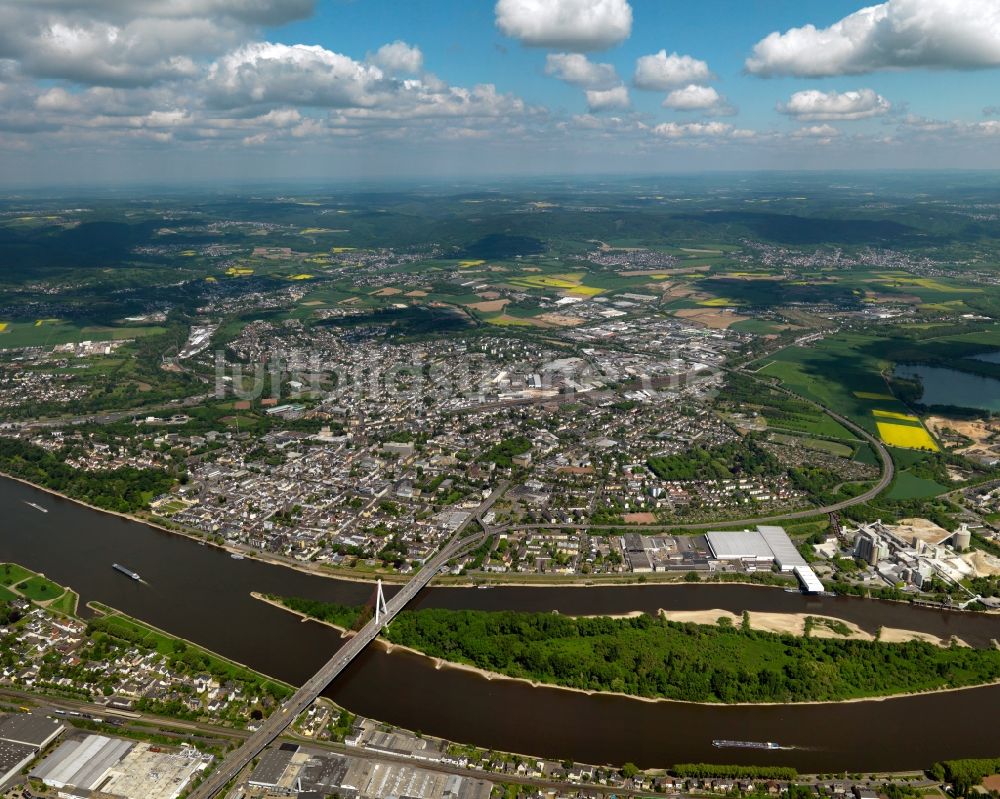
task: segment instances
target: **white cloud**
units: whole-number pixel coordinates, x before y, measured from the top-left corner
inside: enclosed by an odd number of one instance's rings
[[[192,56],[235,42],[231,31],[205,19],[175,20],[136,20],[122,27],[101,21],[72,22],[55,20],[33,28],[10,29],[2,25],[5,9],[0,9],[0,56],[16,60],[23,73],[44,78],[65,78],[78,83],[133,86],[191,77],[198,71]]]
[[[606,90],[614,88],[620,85],[621,81],[613,65],[604,63],[594,63],[585,56],[577,53],[554,53],[547,55],[545,71],[547,75],[554,77],[575,86],[596,90]]]
[[[315,10],[316,0],[142,0],[141,4],[133,0],[31,0],[31,6],[38,11],[129,19],[141,16],[163,18],[223,17],[255,25],[278,25],[311,16]],[[12,0],[4,0],[8,5]]]
[[[840,132],[838,129],[828,124],[809,126],[800,128],[791,134],[795,138],[805,139],[814,138],[822,138],[829,139],[838,136]]]
[[[390,74],[419,73],[423,66],[423,54],[419,47],[410,45],[400,40],[384,45],[374,54],[369,57],[370,61],[383,69]]]
[[[592,131],[608,136],[620,134],[629,134],[649,129],[644,123],[634,117],[608,116],[596,116],[590,113],[573,116],[570,120],[557,123],[556,128],[565,131],[573,129],[583,131]]]
[[[233,107],[260,104],[287,104],[332,107],[363,107],[376,105],[375,95],[388,79],[378,67],[358,62],[348,57],[315,45],[289,45],[266,42],[259,42],[244,46],[226,55],[210,66],[204,86],[208,99],[216,107]]]
[[[602,50],[621,43],[630,36],[632,24],[632,10],[627,0],[497,0],[495,8],[496,23],[501,32],[527,46],[559,48],[579,52]]]
[[[201,87],[211,106],[220,109],[236,109],[295,106],[339,109],[343,119],[353,122],[444,116],[478,118],[515,117],[534,111],[513,95],[499,93],[493,85],[485,84],[467,88],[450,86],[431,74],[418,79],[399,80],[388,76],[378,67],[314,45],[292,45],[258,42],[237,49],[212,64]]]
[[[13,60],[22,74],[95,85],[138,86],[189,78],[198,70],[197,61],[217,55],[253,37],[259,25],[283,23],[312,13],[315,0],[146,0],[141,3],[117,0],[0,0],[0,58]]]
[[[588,108],[591,112],[627,109],[630,105],[630,99],[625,85],[606,90],[586,90],[586,97]]]
[[[904,133],[913,134],[920,138],[952,143],[958,138],[969,139],[993,138],[1000,135],[1000,120],[991,120],[975,122],[936,120],[913,115],[909,115],[900,121],[900,131]]]
[[[695,111],[712,112],[722,110],[727,106],[725,100],[714,88],[692,84],[670,92],[662,104],[664,107],[680,111]]]
[[[705,123],[676,123],[672,122],[662,123],[656,126],[652,130],[654,134],[660,137],[670,139],[701,139],[706,138],[715,139],[729,137],[744,137],[749,131],[738,131],[730,124],[714,121]]]
[[[892,108],[891,103],[871,89],[842,92],[811,90],[797,92],[791,96],[788,102],[777,106],[777,111],[803,121],[846,120],[858,120],[887,114]]]
[[[663,91],[693,83],[704,83],[712,80],[714,76],[707,63],[687,55],[680,55],[676,53],[667,54],[666,50],[660,50],[657,54],[643,56],[637,59],[633,83],[639,89],[655,91]]]
[[[883,3],[861,9],[826,28],[817,28],[810,24],[781,33],[774,32],[756,44],[746,63],[747,71],[761,76],[792,75],[800,77],[819,77],[867,73],[879,70],[917,68],[984,68],[1000,65],[1000,4],[995,0],[888,0]]]

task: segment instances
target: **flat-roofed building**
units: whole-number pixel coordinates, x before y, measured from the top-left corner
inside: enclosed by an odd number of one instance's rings
[[[31,744],[18,743],[4,740],[0,740],[0,785],[13,777],[35,757],[39,750]]]
[[[31,776],[43,781],[47,786],[59,789],[74,788],[90,791],[102,783],[112,768],[118,765],[133,746],[133,742],[96,735],[89,735],[82,739],[68,740],[31,772]]]
[[[40,714],[22,713],[8,716],[0,720],[0,740],[23,744],[31,745],[40,750],[56,739],[61,732],[65,729],[62,723]]]
[[[749,563],[756,565],[768,566],[774,561],[774,554],[761,534],[757,531],[743,531],[739,532],[710,532],[705,535],[713,558],[723,561]]]
[[[294,745],[284,744],[278,748],[265,751],[249,778],[248,785],[273,791],[279,788],[286,771],[292,763],[293,756],[297,753],[298,747]]]
[[[782,572],[793,573],[801,583],[803,590],[809,593],[819,593],[823,591],[823,585],[802,556],[783,528],[778,526],[759,526],[756,531],[722,532],[709,532],[705,537],[713,558],[724,562],[739,563],[748,568],[769,567],[773,564]]]

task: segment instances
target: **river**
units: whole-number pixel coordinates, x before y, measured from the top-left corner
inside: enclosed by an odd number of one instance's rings
[[[547,757],[595,763],[635,762],[644,768],[691,761],[791,764],[803,771],[864,771],[921,768],[943,758],[997,756],[996,721],[1000,714],[1000,686],[888,700],[834,704],[729,707],[646,701],[614,696],[593,696],[509,680],[489,680],[468,671],[434,668],[430,659],[371,646],[327,693],[353,712],[456,741]],[[309,597],[355,605],[371,598],[371,585],[325,578],[249,559],[234,560],[225,552],[131,521],[98,512],[0,477],[0,559],[22,563],[79,592],[82,603],[95,599],[290,683],[302,683],[340,645],[336,632],[253,599],[250,591]],[[573,614],[616,613],[660,608],[806,612],[838,616],[872,631],[883,625],[959,637],[976,646],[1000,636],[1000,619],[842,597],[806,597],[776,589],[746,586],[681,584],[558,588],[426,589],[415,606],[557,611]],[[713,749],[712,738],[776,741],[795,748],[771,752]],[[140,584],[110,569],[116,561],[142,574]],[[48,514],[28,506],[28,501],[44,506]]]

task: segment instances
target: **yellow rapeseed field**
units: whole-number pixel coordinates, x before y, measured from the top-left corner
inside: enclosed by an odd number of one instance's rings
[[[710,299],[704,300],[698,302],[698,306],[709,307],[724,307],[737,305],[740,304],[731,299],[723,297],[718,297]]]
[[[891,394],[860,391],[852,392],[856,398],[868,400],[893,400],[894,398]]]
[[[884,422],[877,422],[879,435],[883,442],[891,446],[904,448],[937,451],[938,447],[930,435],[924,428],[907,425]]]
[[[877,417],[919,423],[919,417],[913,415],[897,412],[881,410],[872,410],[873,415]]]

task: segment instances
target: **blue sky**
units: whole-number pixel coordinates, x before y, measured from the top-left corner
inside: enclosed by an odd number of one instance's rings
[[[817,87],[842,92],[869,86],[898,104],[908,104],[914,114],[946,118],[979,118],[985,106],[1000,105],[1000,70],[915,70],[815,79],[789,77],[762,79],[744,73],[744,63],[754,44],[769,34],[809,23],[825,28],[867,4],[845,0],[723,0],[692,2],[673,0],[631,0],[635,20],[631,36],[620,45],[592,54],[592,60],[613,63],[624,77],[630,75],[639,56],[665,49],[707,61],[719,79],[714,85],[738,104],[742,119],[759,126],[790,126],[775,111],[775,105],[796,91]],[[360,59],[389,40],[403,40],[422,48],[427,67],[452,84],[495,83],[499,89],[516,93],[529,101],[570,113],[584,113],[587,106],[579,91],[544,75],[546,48],[524,47],[497,30],[493,3],[450,0],[334,0],[320,4],[314,17],[267,32],[276,42],[319,44]],[[666,113],[659,107],[662,97],[651,93],[633,93],[634,108],[667,119],[686,119],[684,114]]]
[[[995,0],[891,0],[870,6],[845,0],[404,0],[86,0],[0,0],[0,178],[9,182],[236,177],[358,177],[667,171],[696,169],[1000,167],[1000,4]]]

